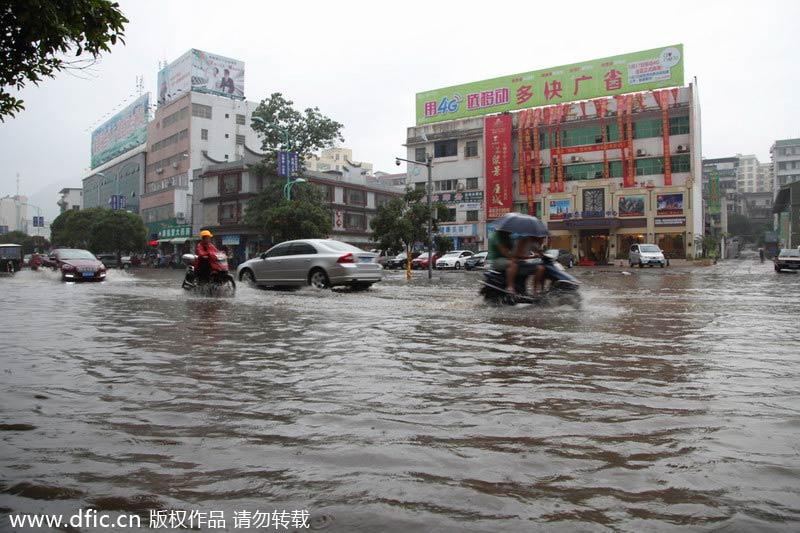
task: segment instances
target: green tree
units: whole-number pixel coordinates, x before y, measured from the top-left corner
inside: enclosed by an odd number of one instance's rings
[[[21,245],[23,249],[23,253],[28,254],[37,251],[42,252],[46,251],[49,246],[49,241],[41,236],[31,236],[21,231],[13,231],[0,236],[0,244],[17,244]]]
[[[451,238],[441,235],[437,234],[434,238],[434,244],[436,249],[440,255],[445,254],[453,249],[453,241]]]
[[[308,108],[301,112],[293,107],[293,102],[284,98],[281,93],[274,93],[269,97],[262,100],[251,116],[261,119],[272,127],[266,125],[258,120],[253,120],[251,127],[263,135],[262,150],[269,153],[257,170],[262,174],[277,174],[277,148],[285,149],[283,131],[289,136],[290,150],[298,153],[301,167],[305,158],[318,151],[333,147],[335,143],[344,141],[341,132],[343,125],[321,114],[318,108]]]
[[[92,208],[78,211],[66,211],[57,217],[51,224],[51,237],[54,245],[87,249],[95,253],[133,251],[143,250],[146,246],[146,239],[147,231],[140,216],[126,211],[114,211],[103,208]]]
[[[37,84],[44,78],[52,77],[61,70],[85,68],[119,40],[124,43],[124,25],[130,21],[121,13],[118,3],[105,0],[26,0],[5,2],[0,9],[0,122],[24,109],[24,101],[8,93],[9,88],[21,90],[28,81]],[[85,60],[77,59],[85,53],[89,58]],[[74,58],[64,57],[74,51]]]
[[[301,183],[293,185],[291,201],[283,197],[284,182],[276,178],[268,181],[263,190],[249,202],[245,214],[245,223],[257,229],[264,235],[270,237],[273,242],[280,242],[288,240],[314,238],[325,238],[330,234],[332,227],[332,215],[324,200],[324,194],[322,188],[311,183]]]
[[[429,210],[426,202],[421,201],[425,194],[424,190],[408,188],[403,198],[394,198],[380,207],[370,224],[373,231],[372,240],[376,242],[378,248],[391,250],[404,249],[410,258],[413,245],[421,241],[427,248],[429,246],[428,225],[432,212],[436,214],[432,227],[434,234],[438,229],[438,220],[445,220],[448,215],[447,207],[443,204],[437,203]]]

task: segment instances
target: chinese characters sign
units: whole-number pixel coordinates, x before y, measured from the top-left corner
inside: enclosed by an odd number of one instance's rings
[[[485,121],[485,128],[486,166],[487,220],[493,220],[511,211],[512,207],[512,148],[511,144],[512,132],[512,118],[510,114],[489,117]]]
[[[417,125],[500,112],[570,102],[667,87],[682,86],[684,82],[683,61],[683,46],[678,45],[626,54],[455,86],[416,94]]]
[[[188,225],[184,226],[176,226],[168,228],[164,228],[158,232],[158,239],[179,238],[185,237],[190,239],[191,235],[192,227],[193,226]]]
[[[721,205],[719,173],[716,170],[711,173],[709,180],[708,213],[714,215],[720,214]]]

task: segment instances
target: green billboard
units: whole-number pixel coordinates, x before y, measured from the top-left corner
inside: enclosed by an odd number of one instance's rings
[[[669,46],[529,72],[418,93],[416,97],[416,111],[417,125],[515,110],[669,87],[682,86],[684,82],[683,44]]]

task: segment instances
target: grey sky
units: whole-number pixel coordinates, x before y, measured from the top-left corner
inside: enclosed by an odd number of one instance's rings
[[[0,125],[0,144],[3,164],[0,170],[0,196],[16,193],[16,173],[20,174],[20,193],[30,195],[45,189],[51,196],[41,206],[49,216],[56,213],[56,192],[63,186],[80,187],[89,165],[91,131],[101,117],[123,107],[135,92],[136,75],[144,75],[145,88],[154,94],[159,60],[171,61],[192,47],[245,61],[245,96],[255,102],[279,91],[301,108],[316,106],[328,116],[344,124],[345,146],[353,150],[354,159],[373,163],[375,169],[395,173],[394,156],[404,156],[405,129],[415,123],[415,92],[677,43],[684,44],[686,84],[697,76],[701,99],[703,156],[712,157],[754,153],[762,162],[769,162],[769,148],[775,139],[800,137],[800,117],[794,96],[799,85],[797,22],[800,18],[800,3],[792,0],[749,2],[674,1],[661,3],[574,1],[569,3],[494,1],[463,1],[455,3],[410,0],[402,2],[349,1],[337,2],[296,0],[292,2],[234,1],[120,0],[121,8],[129,19],[125,46],[116,45],[87,76],[64,73],[22,91],[27,110]]]

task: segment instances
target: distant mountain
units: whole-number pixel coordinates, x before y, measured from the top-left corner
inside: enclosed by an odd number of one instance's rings
[[[78,188],[82,187],[82,181],[79,179],[67,179],[56,182],[54,182],[43,187],[35,193],[28,195],[28,204],[41,208],[41,213],[45,218],[48,223],[60,214],[60,209],[57,203],[60,199],[59,191],[65,188]],[[36,214],[34,209],[29,208],[28,213],[30,217]]]

